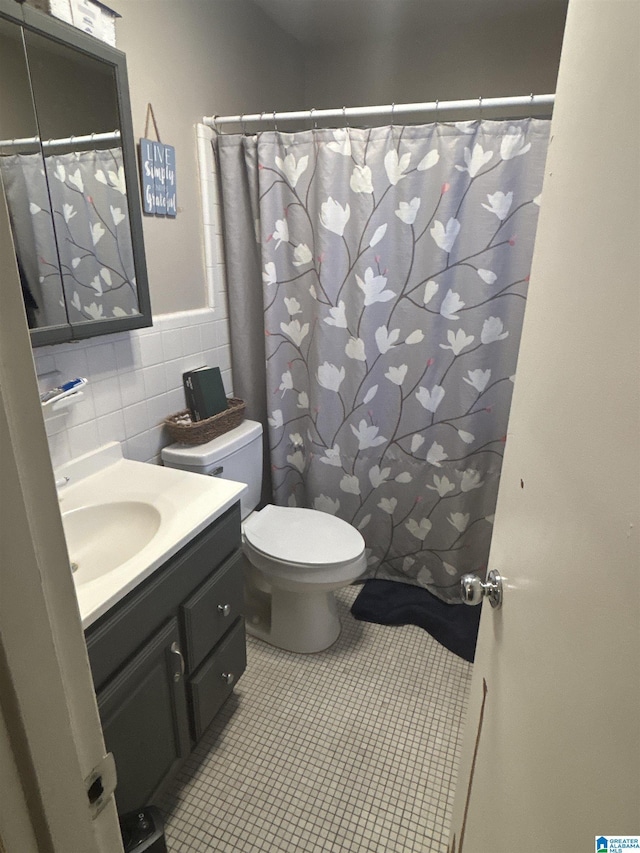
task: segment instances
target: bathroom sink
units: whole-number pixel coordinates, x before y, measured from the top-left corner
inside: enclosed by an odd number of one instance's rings
[[[140,552],[155,536],[160,526],[161,518],[160,512],[148,502],[124,500],[79,507],[64,513],[62,517],[67,545],[75,582],[81,584],[98,579],[117,568]]]

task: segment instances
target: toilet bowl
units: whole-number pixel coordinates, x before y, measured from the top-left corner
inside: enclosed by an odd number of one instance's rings
[[[339,638],[341,628],[333,592],[351,583],[364,572],[366,565],[364,540],[358,531],[345,521],[315,510],[268,505],[259,512],[254,512],[243,524],[244,553],[249,563],[246,588],[248,633],[289,651],[308,653],[325,650]]]
[[[337,641],[341,629],[334,591],[350,584],[362,574],[366,567],[365,544],[361,534],[347,522],[327,513],[311,509],[268,505],[256,512],[260,497],[262,468],[262,425],[256,422],[246,421],[240,426],[205,444],[194,447],[176,444],[163,448],[162,457],[165,465],[247,483],[248,490],[241,500],[243,547],[245,558],[245,612],[247,632],[277,647],[299,653],[320,652]]]

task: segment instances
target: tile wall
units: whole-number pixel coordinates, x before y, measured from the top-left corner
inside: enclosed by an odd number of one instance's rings
[[[182,372],[204,365],[220,366],[227,395],[233,394],[229,340],[228,311],[217,189],[210,140],[213,132],[199,124],[196,132],[203,215],[203,258],[210,308],[153,316],[153,327],[71,343],[34,349],[35,365],[41,392],[76,377],[86,377],[89,381],[81,401],[58,414],[48,411],[45,420],[51,456],[54,468],[73,458],[113,440],[122,441],[124,456],[134,460],[158,463],[161,448],[170,441],[162,426],[164,417],[185,408]]]

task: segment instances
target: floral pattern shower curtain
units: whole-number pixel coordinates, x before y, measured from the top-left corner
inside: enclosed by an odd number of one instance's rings
[[[363,533],[368,549],[368,575],[423,585],[445,600],[458,600],[459,577],[466,572],[485,572],[536,227],[550,122],[529,119],[366,129],[319,130],[290,134],[267,132],[255,137],[222,136],[218,142],[225,212],[231,314],[236,300],[259,299],[264,328],[268,424],[274,499],[277,504],[311,507],[343,517]],[[238,232],[230,208],[239,204],[238,180],[244,182],[260,260],[262,285],[239,258],[251,255],[252,234]]]
[[[0,167],[11,207],[15,242],[37,311],[39,325],[53,325],[139,314],[131,239],[122,150],[118,148],[49,154],[43,158],[40,154],[18,154],[0,157]],[[60,290],[60,278],[64,291],[64,301]]]

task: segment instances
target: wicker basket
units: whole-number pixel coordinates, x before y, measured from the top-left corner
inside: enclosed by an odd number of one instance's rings
[[[241,424],[244,418],[246,403],[238,398],[228,398],[228,409],[210,418],[195,422],[191,421],[189,410],[184,410],[166,418],[164,423],[171,438],[176,442],[188,445],[196,445],[203,444],[233,429]]]

